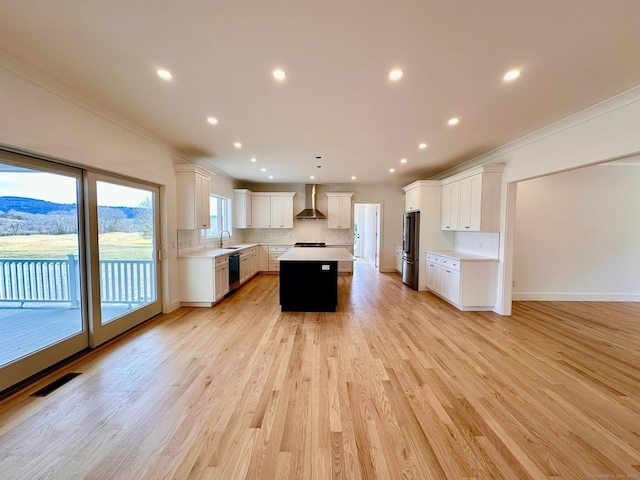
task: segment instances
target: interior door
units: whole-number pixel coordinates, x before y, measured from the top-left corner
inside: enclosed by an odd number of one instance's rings
[[[82,183],[82,170],[6,152],[0,152],[0,267],[0,392],[82,350],[89,347],[86,303],[82,294],[84,276],[81,266],[84,261]]]
[[[89,272],[90,306],[89,310],[91,335],[90,340],[92,348],[162,312],[160,277],[161,246],[159,240],[159,189],[154,186],[115,177],[88,172],[86,179],[88,200],[88,214],[90,254]]]

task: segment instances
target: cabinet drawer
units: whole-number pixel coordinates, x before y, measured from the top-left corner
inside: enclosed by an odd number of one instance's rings
[[[222,256],[220,257],[216,257],[215,260],[215,266],[217,267],[221,265],[225,265],[228,264],[228,256]]]
[[[269,264],[269,271],[279,271],[280,269],[280,262],[278,261],[270,261]]]
[[[240,251],[240,259],[248,257],[252,254],[251,253],[249,249],[245,249]]]
[[[353,262],[338,262],[338,272],[352,272],[353,268]]]
[[[460,261],[456,259],[454,259],[447,257],[440,257],[440,265],[444,266],[453,270],[460,271]]]
[[[283,253],[287,251],[291,248],[293,247],[289,246],[269,246],[269,252],[272,253]]]

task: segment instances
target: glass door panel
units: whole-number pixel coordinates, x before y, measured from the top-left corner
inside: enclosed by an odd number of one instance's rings
[[[79,198],[81,171],[0,151],[0,391],[87,347],[88,337],[82,294],[82,234]]]
[[[90,225],[97,227],[93,239],[97,254],[92,257],[91,271],[93,327],[92,346],[97,345],[116,335],[161,312],[159,292],[157,224],[158,212],[158,188],[95,174],[89,174],[90,216]],[[91,201],[95,190],[95,204]]]

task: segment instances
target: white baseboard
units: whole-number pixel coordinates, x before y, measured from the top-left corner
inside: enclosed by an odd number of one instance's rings
[[[168,314],[176,310],[181,306],[179,298],[178,300],[174,300],[164,305],[163,312],[163,313]]]
[[[576,301],[595,302],[599,301],[620,302],[636,302],[640,301],[640,293],[568,293],[546,292],[512,292],[512,301]]]
[[[390,267],[380,267],[379,270],[382,273],[397,273],[397,271],[394,267],[388,268]]]

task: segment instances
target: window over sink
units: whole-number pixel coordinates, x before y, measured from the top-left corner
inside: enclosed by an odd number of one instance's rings
[[[200,242],[207,242],[219,238],[221,233],[225,231],[232,232],[232,221],[231,200],[221,196],[210,194],[210,228],[205,230],[200,230]]]

